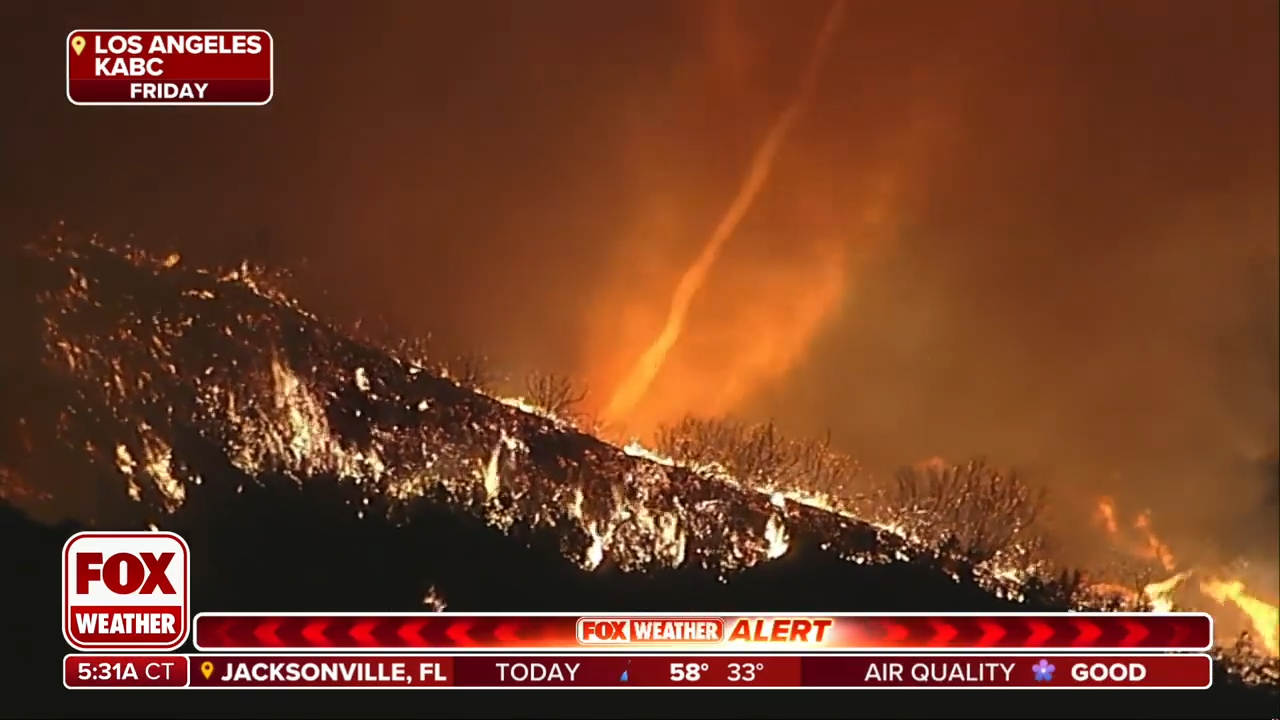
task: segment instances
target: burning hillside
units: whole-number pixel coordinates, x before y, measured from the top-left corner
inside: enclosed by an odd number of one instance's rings
[[[776,437],[772,429],[693,421],[671,429],[656,449],[611,444],[523,400],[490,396],[455,381],[439,365],[354,338],[298,306],[252,267],[212,270],[189,267],[183,258],[60,240],[43,243],[11,266],[40,299],[32,325],[12,329],[11,336],[43,347],[38,363],[17,354],[10,357],[12,443],[2,459],[8,496],[50,494],[61,503],[96,503],[85,514],[114,522],[100,499],[120,490],[136,502],[131,511],[160,526],[204,483],[225,481],[209,468],[227,467],[245,484],[263,476],[286,477],[300,484],[331,478],[348,488],[355,513],[398,517],[420,500],[467,514],[516,537],[553,542],[565,557],[588,571],[604,565],[627,571],[700,568],[721,577],[786,555],[794,538],[803,535],[854,563],[925,562],[1013,601],[1031,593],[1070,601],[1080,582],[1046,564],[1031,530],[1037,499],[1018,479],[980,464],[920,468],[900,478],[897,504],[881,505],[849,486],[857,467],[819,444],[796,443]],[[1205,577],[1201,589],[1220,601],[1247,596],[1228,580]],[[45,483],[50,463],[83,469],[70,484]],[[1274,617],[1249,611],[1265,643],[1274,643]]]
[[[631,571],[692,564],[728,571],[783,554],[790,523],[818,525],[851,554],[908,553],[905,541],[871,526],[772,494],[757,492],[666,462],[637,447],[615,447],[518,401],[497,399],[460,387],[435,368],[349,338],[266,286],[248,266],[222,272],[186,268],[178,257],[154,258],[132,251],[117,252],[94,242],[76,246],[55,242],[33,259],[41,275],[61,280],[43,295],[48,311],[43,330],[54,371],[69,382],[65,404],[56,417],[58,442],[98,464],[115,467],[133,498],[167,511],[182,505],[191,485],[204,481],[185,461],[178,447],[195,443],[219,448],[234,467],[249,476],[270,473],[293,477],[336,476],[363,488],[365,504],[383,507],[426,495],[478,514],[497,527],[554,530],[565,538],[565,552],[585,568],[608,562]]]

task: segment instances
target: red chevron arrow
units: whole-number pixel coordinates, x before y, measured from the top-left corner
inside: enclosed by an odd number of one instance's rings
[[[992,646],[1005,636],[1007,633],[1006,629],[998,623],[984,620],[978,623],[983,632],[982,636],[977,641],[977,646],[987,647]]]
[[[281,623],[277,621],[270,620],[261,622],[258,624],[253,633],[254,637],[264,646],[278,646],[282,643],[276,633]]]
[[[397,631],[397,635],[407,646],[416,646],[422,644],[423,641],[418,632],[428,623],[424,620],[413,620],[404,622]]]
[[[935,635],[927,645],[931,647],[936,647],[949,646],[951,641],[959,635],[958,629],[951,623],[940,621],[930,621],[930,625],[934,629]]]
[[[325,620],[315,620],[304,625],[301,636],[314,647],[328,647],[330,643],[324,633],[330,623]]]
[[[468,636],[467,632],[470,628],[472,624],[464,621],[455,621],[446,632],[446,637],[452,641],[455,646],[471,646],[475,642]]]
[[[1074,644],[1078,647],[1093,647],[1098,639],[1102,636],[1103,632],[1101,628],[1095,623],[1091,621],[1081,619],[1074,622],[1079,632]]]
[[[357,641],[361,646],[373,646],[377,645],[377,640],[373,635],[373,631],[377,625],[377,620],[367,620],[355,624],[348,633],[350,637]]]
[[[1055,633],[1054,629],[1050,625],[1038,620],[1028,620],[1027,624],[1032,629],[1032,633],[1023,644],[1027,646],[1038,646],[1043,645],[1045,641],[1053,637]]]
[[[225,622],[214,622],[213,625],[215,629],[215,646],[227,647],[232,645],[228,632],[229,630],[229,624]]]
[[[906,626],[899,622],[889,620],[881,621],[886,633],[885,643],[890,646],[902,646],[910,637],[910,631]]]
[[[1119,645],[1122,647],[1134,647],[1142,640],[1150,635],[1150,631],[1141,623],[1131,620],[1126,620],[1121,623],[1128,631],[1126,635],[1121,641]]]
[[[520,639],[517,634],[518,624],[514,623],[506,623],[497,627],[493,632],[494,638],[507,645],[520,645]]]
[[[1185,623],[1177,622],[1174,625],[1174,632],[1172,637],[1168,643],[1168,647],[1180,647],[1184,642],[1186,637],[1189,633],[1189,629]]]

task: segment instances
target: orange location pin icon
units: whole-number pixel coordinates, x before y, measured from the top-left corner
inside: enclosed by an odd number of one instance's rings
[[[200,669],[202,674],[207,681],[210,678],[214,670],[214,663],[206,661],[201,664]]]
[[[86,47],[86,40],[81,36],[76,36],[71,39],[71,47],[78,57]]]

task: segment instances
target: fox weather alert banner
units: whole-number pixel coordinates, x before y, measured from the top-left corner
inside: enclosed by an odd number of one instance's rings
[[[1205,651],[1212,645],[1212,618],[1202,613],[1172,614],[1138,613],[875,614],[837,613],[818,616],[792,614],[720,615],[694,614],[681,616],[643,613],[626,616],[596,616],[579,613],[479,614],[375,614],[203,613],[195,617],[195,646],[204,651],[377,650],[437,650],[447,652],[522,650],[549,652],[648,650],[678,652],[777,652],[1003,650],[1145,651],[1164,650]]]
[[[719,615],[642,613],[614,616],[580,613],[478,614],[414,613],[213,613],[191,614],[191,552],[185,540],[172,532],[79,532],[65,543],[63,557],[63,634],[77,654],[64,657],[64,684],[69,688],[375,688],[398,689],[459,688],[919,688],[1196,689],[1210,686],[1212,621],[1208,615],[1139,613],[871,614],[860,613]],[[172,654],[191,639],[198,654]]]

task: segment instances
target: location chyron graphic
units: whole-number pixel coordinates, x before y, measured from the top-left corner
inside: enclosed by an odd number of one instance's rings
[[[274,41],[266,30],[73,30],[66,39],[66,93],[69,101],[77,105],[140,105],[163,106],[187,105],[254,106],[268,104],[274,95]]]

